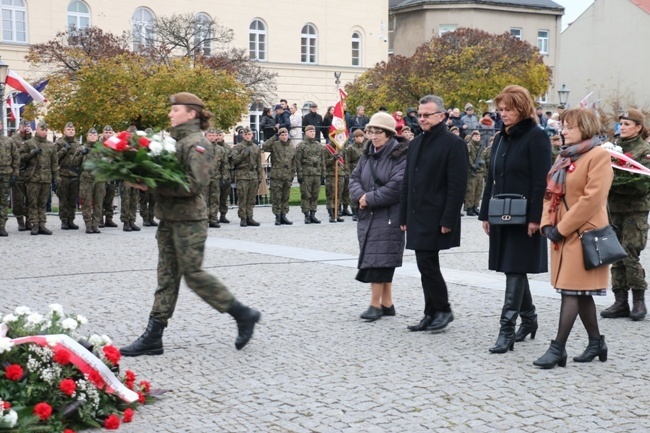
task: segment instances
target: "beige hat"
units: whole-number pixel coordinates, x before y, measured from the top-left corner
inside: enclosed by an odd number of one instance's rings
[[[354,137],[358,137],[361,136],[361,137],[365,136],[364,132],[360,129],[356,129],[353,134]]]
[[[278,136],[279,134],[288,133],[288,130],[287,129],[283,127],[284,128],[280,128],[278,131]]]
[[[641,111],[637,109],[627,109],[620,117],[621,119],[625,119],[634,121],[638,124],[645,126],[644,121],[645,123],[645,117]]]
[[[195,95],[187,92],[182,92],[170,96],[171,105],[186,105],[195,106],[204,109],[205,105],[202,100]]]
[[[396,134],[396,120],[389,114],[385,112],[379,112],[374,114],[371,118],[369,122],[366,126],[366,128],[370,127],[374,127],[379,128],[392,133],[392,134]]]
[[[315,128],[314,125],[307,125],[305,128],[305,132],[307,131],[314,130],[315,132]]]

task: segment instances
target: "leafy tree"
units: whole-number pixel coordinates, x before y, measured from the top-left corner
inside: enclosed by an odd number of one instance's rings
[[[381,62],[346,86],[349,106],[364,105],[372,111],[383,105],[391,111],[403,110],[408,106],[412,106],[425,94],[434,94],[441,96],[447,106],[463,106],[467,101],[479,106],[479,101],[491,100],[508,84],[517,84],[527,88],[534,97],[545,93],[550,83],[551,70],[543,62],[537,48],[506,33],[495,35],[478,29],[460,28],[453,32],[449,32],[420,46],[412,57],[394,56],[387,62]]]

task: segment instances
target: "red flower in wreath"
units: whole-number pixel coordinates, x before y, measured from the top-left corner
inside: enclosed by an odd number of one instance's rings
[[[132,409],[131,408],[127,408],[124,412],[122,420],[124,423],[128,423],[132,421],[134,413]]]
[[[140,137],[138,140],[139,147],[140,146],[146,148],[148,148],[151,141],[146,137]]]
[[[117,366],[121,358],[121,354],[119,350],[113,346],[111,345],[107,345],[103,347],[103,351],[106,358],[110,363]]]
[[[136,380],[136,376],[134,372],[130,370],[126,370],[125,375],[126,382],[127,381],[133,382]]]
[[[72,396],[74,393],[76,389],[76,383],[71,379],[63,379],[59,384],[59,388],[64,394],[68,396]]]
[[[5,368],[5,374],[6,378],[10,380],[17,381],[23,376],[24,372],[23,368],[19,365],[17,364],[13,364],[8,366]]]
[[[66,365],[70,364],[71,360],[70,352],[64,349],[57,349],[53,357],[54,361],[61,365]]]
[[[77,433],[74,430],[70,429],[66,429],[62,432],[65,433]]]
[[[146,399],[143,393],[141,392],[137,392],[138,396],[139,403],[144,405],[146,401]]]
[[[120,422],[119,418],[114,414],[109,415],[104,422],[104,427],[108,430],[116,430],[119,428]]]
[[[34,408],[33,413],[41,420],[46,420],[51,417],[52,413],[52,408],[48,403],[42,402],[37,404]]]
[[[148,381],[142,380],[144,381],[140,381],[139,385],[141,389],[144,393],[149,393],[150,389],[150,384]]]
[[[7,410],[11,409],[12,406],[10,402],[6,401],[4,401],[3,404],[4,409]]]

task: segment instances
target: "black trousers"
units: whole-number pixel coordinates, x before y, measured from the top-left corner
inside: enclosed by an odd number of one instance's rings
[[[434,251],[416,250],[415,253],[417,265],[420,273],[425,302],[424,314],[433,317],[436,312],[447,312],[451,311],[450,305],[448,301],[448,293],[446,284],[440,270],[439,251]]]

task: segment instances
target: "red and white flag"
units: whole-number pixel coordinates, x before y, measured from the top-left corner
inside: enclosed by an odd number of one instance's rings
[[[10,110],[10,118],[13,123],[19,116],[19,113],[20,109],[16,105],[13,100],[13,96],[9,96],[6,101],[7,102],[7,106]]]
[[[344,146],[348,139],[348,131],[345,118],[345,114],[342,105],[342,103],[348,94],[343,89],[339,89],[339,100],[335,105],[333,117],[329,132],[330,140],[341,150]]]
[[[9,68],[8,74],[6,78],[6,84],[19,91],[28,93],[32,97],[35,102],[45,102],[46,98],[42,94],[26,81],[15,72]]]

